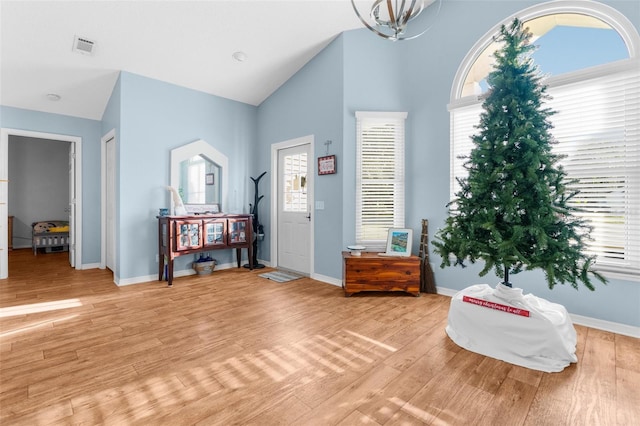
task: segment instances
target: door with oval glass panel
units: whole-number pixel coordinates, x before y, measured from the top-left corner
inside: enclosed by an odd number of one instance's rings
[[[277,259],[278,267],[309,275],[311,262],[310,256],[311,250],[311,228],[312,220],[311,213],[312,191],[309,179],[310,153],[310,144],[304,144],[278,150],[278,229],[278,248]]]

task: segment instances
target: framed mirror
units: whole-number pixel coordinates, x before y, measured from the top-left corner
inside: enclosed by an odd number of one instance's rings
[[[220,175],[221,167],[202,154],[198,154],[179,162],[180,172],[180,183],[178,190],[185,205],[188,204],[219,204],[221,200],[221,194],[220,185],[221,177]]]
[[[188,210],[192,205],[194,212],[223,211],[227,206],[228,172],[228,161],[227,157],[203,140],[199,140],[171,150],[171,186],[177,190]]]

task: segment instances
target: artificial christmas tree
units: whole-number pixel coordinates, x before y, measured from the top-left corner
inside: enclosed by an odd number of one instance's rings
[[[594,290],[589,273],[604,283],[604,277],[590,269],[595,258],[584,254],[585,240],[589,238],[590,227],[583,220],[572,215],[575,210],[569,203],[576,193],[568,190],[566,174],[558,163],[559,157],[552,153],[553,138],[549,131],[552,127],[548,119],[554,113],[542,104],[547,97],[545,88],[530,55],[536,47],[529,43],[531,35],[517,18],[509,27],[503,25],[497,40],[504,46],[494,54],[497,63],[487,79],[490,89],[484,103],[477,134],[472,137],[474,147],[465,164],[469,177],[457,180],[461,188],[450,205],[451,213],[446,222],[446,226],[437,232],[433,247],[442,259],[441,267],[451,266],[450,255],[456,256],[454,264],[463,266],[467,259],[472,263],[482,259],[486,264],[479,275],[483,276],[493,269],[498,276],[504,279],[503,284],[510,287],[509,274],[516,274],[525,269],[542,269],[545,273],[549,288],[567,282],[577,289],[579,280],[590,290]]]
[[[585,243],[591,228],[582,220],[571,215],[575,209],[568,203],[576,193],[567,189],[566,175],[551,150],[552,140],[548,118],[554,113],[543,106],[545,89],[529,55],[535,49],[529,42],[531,35],[516,18],[509,27],[502,26],[498,40],[504,46],[495,53],[496,66],[487,78],[491,90],[483,104],[478,133],[472,137],[474,147],[465,164],[469,176],[458,180],[460,188],[450,206],[452,210],[444,228],[439,230],[433,243],[442,260],[441,267],[451,266],[450,255],[455,256],[455,264],[463,266],[467,259],[473,263],[481,259],[486,263],[479,275],[486,275],[492,268],[504,281],[493,288],[486,284],[473,285],[458,292],[451,301],[446,332],[455,343],[468,350],[518,365],[547,372],[558,372],[577,360],[575,353],[577,336],[570,317],[564,306],[550,302],[512,287],[508,277],[523,270],[540,268],[545,272],[549,288],[558,283],[568,282],[577,289],[579,280],[590,290],[594,290],[589,274],[604,282],[604,277],[589,270],[595,259],[584,254]]]

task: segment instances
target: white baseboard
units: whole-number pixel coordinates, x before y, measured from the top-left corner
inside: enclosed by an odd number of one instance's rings
[[[82,264],[80,268],[77,269],[85,270],[92,269],[96,269],[100,268],[100,263],[92,263],[88,264]]]
[[[570,313],[573,322],[576,324],[592,328],[637,338],[640,338],[640,327],[639,327],[597,319],[595,318],[587,317]]]
[[[640,338],[640,327],[637,327],[625,324],[612,322],[604,320],[569,313],[570,316],[574,324],[576,324],[592,328],[601,330],[632,337]],[[457,290],[441,287],[437,287],[437,293],[447,296],[452,297],[459,291]]]
[[[135,284],[139,284],[146,283],[157,280],[157,275],[149,275],[147,276],[143,276],[131,278],[123,279],[115,278],[115,284],[118,286],[126,286]],[[174,276],[177,276],[177,272]]]
[[[455,290],[438,286],[436,286],[437,295],[438,294],[444,295],[447,296],[452,297],[460,290]]]
[[[131,278],[123,279],[116,279],[115,283],[119,286],[125,286],[134,284],[149,283],[147,282],[157,281],[157,273],[152,275],[140,276]],[[174,270],[174,278],[184,277],[187,276],[194,275],[197,273],[192,269],[186,269],[182,270]],[[216,264],[214,270],[222,270],[226,269],[237,268],[237,262],[231,262],[224,264]]]

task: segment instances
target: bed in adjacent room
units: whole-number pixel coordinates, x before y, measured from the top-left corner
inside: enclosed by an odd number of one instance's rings
[[[47,253],[63,251],[68,251],[69,245],[69,221],[53,220],[51,221],[42,221],[32,223],[32,246],[34,255],[37,255],[39,249],[43,249]]]

